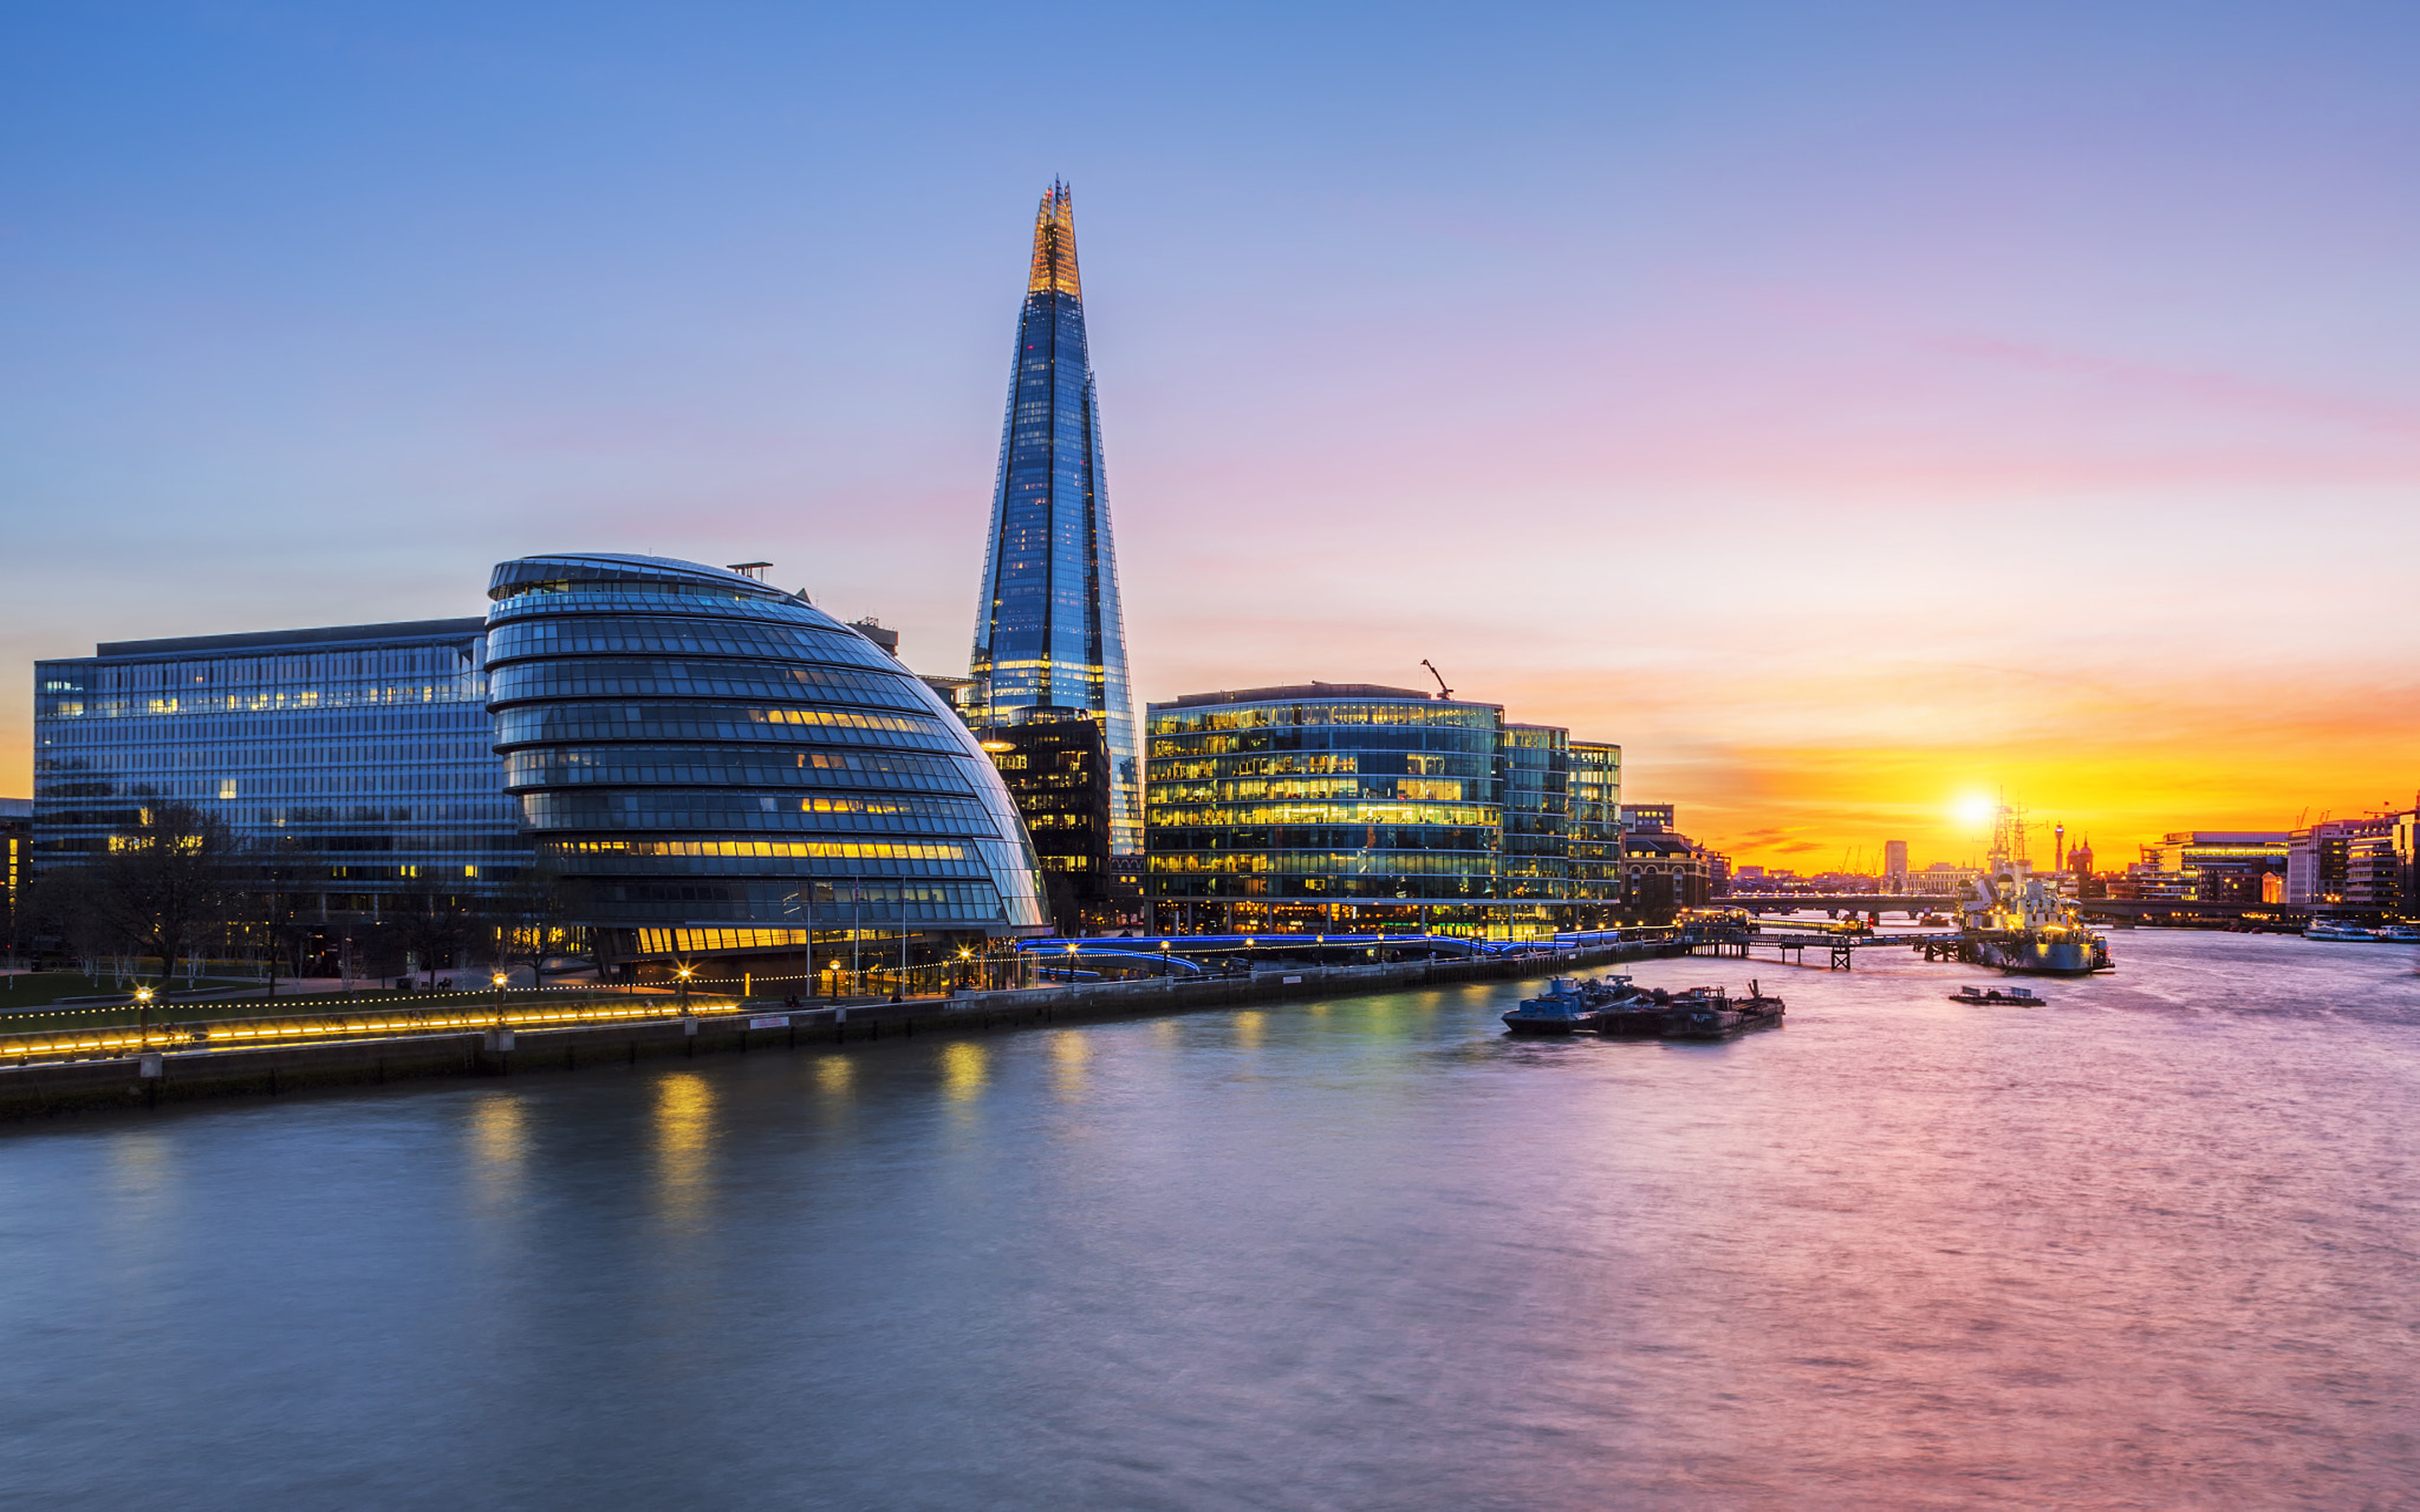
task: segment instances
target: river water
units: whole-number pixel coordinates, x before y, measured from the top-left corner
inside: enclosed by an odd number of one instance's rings
[[[2039,983],[2051,1008],[1977,1011],[1943,997],[1975,970],[1869,956],[1854,973],[1699,959],[1637,966],[1651,986],[1760,978],[1790,1002],[1786,1026],[1713,1045],[1506,1041],[1494,1017],[1520,990],[1495,984],[1166,1019],[197,1106],[0,1129],[0,1502],[27,1506],[970,1506],[1263,1507],[2398,1505],[2420,1502],[2420,984],[2409,949],[2140,930],[2115,933],[2116,976]]]

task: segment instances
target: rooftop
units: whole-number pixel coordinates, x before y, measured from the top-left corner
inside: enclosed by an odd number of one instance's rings
[[[1158,703],[1154,707],[1184,707],[1215,704],[1285,702],[1311,700],[1368,700],[1436,702],[1435,695],[1425,690],[1365,684],[1330,684],[1315,681],[1305,684],[1190,694]],[[1474,707],[1493,708],[1497,706],[1455,700]]]
[[[482,617],[464,618],[100,643],[96,647],[95,657],[159,657],[269,648],[473,638],[485,635],[488,622]]]

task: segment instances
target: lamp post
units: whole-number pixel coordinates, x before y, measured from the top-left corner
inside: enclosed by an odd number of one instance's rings
[[[154,995],[153,989],[148,986],[138,986],[134,994],[138,1009],[138,1018],[139,1031],[142,1047],[147,1051],[148,1041],[148,1009]]]
[[[693,967],[684,964],[676,968],[675,975],[677,984],[679,1011],[684,1018],[689,1012],[689,991],[690,980],[693,974]]]
[[[495,1006],[496,1026],[500,1031],[504,1027],[505,1018],[504,995],[508,978],[507,973],[499,971],[492,974],[491,980],[495,990]]]

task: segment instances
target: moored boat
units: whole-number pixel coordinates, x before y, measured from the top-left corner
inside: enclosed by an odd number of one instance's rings
[[[1521,1001],[1517,1007],[1501,1015],[1503,1022],[1512,1033],[1570,1034],[1586,1026],[1585,1022],[1590,1007],[1581,982],[1575,978],[1560,977],[1550,980],[1545,993]]]
[[[1665,1010],[1662,1036],[1675,1039],[1713,1039],[1748,1028],[1779,1022],[1785,1009],[1781,998],[1762,994],[1757,983],[1751,981],[1750,995],[1733,1000],[1721,987],[1700,987],[1674,996]]]
[[[1969,894],[1961,903],[1962,925],[1959,942],[1959,957],[1969,963],[2012,972],[2055,975],[2080,975],[2114,969],[2104,937],[2085,923],[2073,901],[2061,896],[2046,878],[2033,873],[2022,851],[2022,830],[2014,821],[2018,810],[2001,805],[1993,842],[1984,873],[1968,883]]]
[[[2046,1006],[2047,1000],[2039,996],[2029,989],[2022,987],[1980,989],[1971,986],[1963,986],[1958,992],[1947,995],[1951,1000],[1972,1005],[2034,1007]]]
[[[2383,939],[2383,932],[2336,920],[2315,920],[2303,931],[2303,937],[2312,941],[2376,943]]]
[[[2394,923],[2381,926],[2376,933],[2376,938],[2385,943],[2420,943],[2420,926],[2410,923]]]

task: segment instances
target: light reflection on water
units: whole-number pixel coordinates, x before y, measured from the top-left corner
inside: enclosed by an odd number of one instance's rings
[[[2420,990],[2407,951],[2134,931],[2114,935],[2118,975],[2040,984],[2048,1009],[1972,1010],[1943,995],[1980,972],[1869,956],[1850,975],[1724,960],[1642,964],[1647,986],[1761,978],[1791,1001],[1784,1027],[1714,1045],[1508,1041],[1494,1017],[1524,989],[1512,983],[1159,1019],[204,1107],[0,1133],[0,1484],[28,1504],[122,1505],[128,1462],[159,1504],[1336,1505],[2400,1504],[2420,1499],[2414,1336],[2420,1336]]]

